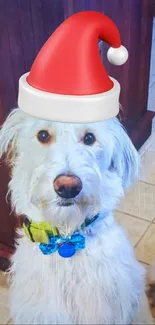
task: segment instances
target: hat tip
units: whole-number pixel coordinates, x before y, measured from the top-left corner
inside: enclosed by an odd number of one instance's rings
[[[124,64],[128,59],[128,52],[126,48],[122,45],[120,47],[116,48],[110,47],[107,53],[107,55],[108,61],[114,65],[119,66]]]

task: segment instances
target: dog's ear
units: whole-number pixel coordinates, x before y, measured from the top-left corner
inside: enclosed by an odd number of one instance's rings
[[[11,166],[14,161],[17,153],[16,147],[16,144],[19,131],[21,127],[21,122],[23,119],[23,114],[21,110],[17,108],[17,109],[12,110],[6,119],[4,123],[0,129],[0,157],[1,159],[3,155],[4,156],[7,163]]]
[[[114,143],[115,141],[114,148],[114,152],[112,160],[112,168],[117,171],[118,175],[122,178],[123,186],[124,188],[128,188],[137,177],[138,179],[138,175],[140,164],[140,160],[139,155],[137,151],[131,141],[123,127],[119,122],[115,120],[114,125]]]

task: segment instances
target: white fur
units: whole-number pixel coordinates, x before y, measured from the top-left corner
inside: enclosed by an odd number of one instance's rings
[[[30,242],[21,231],[22,236],[18,241],[16,252],[13,257],[11,271],[12,276],[11,293],[11,313],[15,324],[139,324],[151,324],[151,318],[144,291],[144,274],[142,266],[136,261],[133,250],[128,241],[124,232],[116,223],[113,216],[113,211],[116,205],[124,194],[124,189],[129,186],[138,172],[139,159],[136,151],[122,127],[116,118],[101,122],[89,124],[72,124],[54,123],[29,116],[16,108],[8,117],[3,126],[0,133],[0,155],[9,151],[8,160],[12,168],[12,179],[9,185],[9,189],[13,208],[17,214],[25,214],[34,221],[41,221],[46,220],[57,226],[61,232],[66,235],[72,231],[83,222],[86,216],[92,216],[99,212],[103,214],[103,219],[98,221],[85,232],[86,238],[86,249],[78,252],[71,259],[64,259],[56,253],[45,257],[39,249],[38,244]],[[61,206],[62,200],[54,191],[53,182],[57,175],[69,172],[77,175],[83,183],[83,188],[80,194],[74,199],[74,204],[68,207]],[[53,137],[53,142],[48,145],[42,145],[37,139],[37,132],[44,129],[48,130]],[[85,146],[82,140],[86,132],[93,132],[97,140],[93,146]]]

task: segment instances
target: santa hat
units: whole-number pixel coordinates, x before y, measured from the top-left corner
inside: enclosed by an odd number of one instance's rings
[[[122,65],[128,60],[128,53],[125,47],[121,45],[120,34],[115,24],[108,17],[101,13],[90,11],[76,13],[67,19],[60,25],[43,46],[36,58],[29,73],[24,74],[19,81],[19,91],[18,104],[21,110],[28,114],[42,119],[55,121],[80,123],[100,121],[111,118],[117,115],[119,111],[119,103],[120,85],[115,79],[108,76],[101,59],[98,46],[98,40],[101,39],[110,45],[107,55],[109,61],[115,65]]]

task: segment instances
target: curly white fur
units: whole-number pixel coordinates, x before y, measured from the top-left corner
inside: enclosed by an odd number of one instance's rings
[[[0,155],[7,154],[7,159],[12,168],[12,178],[9,185],[11,196],[12,205],[15,210],[16,214],[25,214],[34,221],[41,221],[46,220],[57,226],[62,233],[66,235],[82,223],[87,216],[92,216],[99,212],[103,214],[103,219],[97,222],[86,235],[86,249],[79,252],[70,259],[64,259],[56,253],[45,257],[39,249],[37,244],[33,243],[22,234],[22,238],[18,240],[17,248],[12,260],[11,313],[15,324],[151,324],[151,317],[144,291],[144,272],[142,266],[136,261],[133,250],[128,241],[124,232],[114,220],[113,211],[116,205],[124,194],[124,188],[129,186],[138,173],[139,158],[137,153],[122,127],[116,118],[98,123],[86,124],[71,124],[55,123],[30,117],[18,109],[14,109],[6,120],[0,132]],[[57,175],[68,172],[77,175],[83,183],[83,188],[79,195],[74,199],[74,204],[67,207],[61,205],[62,200],[54,191],[53,182]],[[43,145],[38,141],[37,136],[38,131],[47,129],[54,139],[49,145]],[[94,146],[85,146],[82,140],[86,132],[93,132],[96,138]]]

